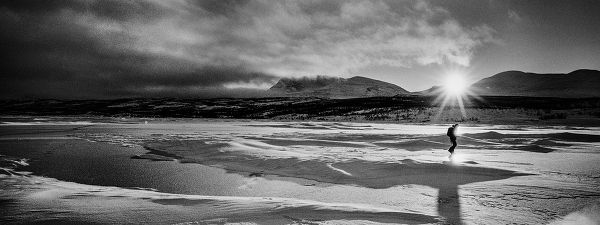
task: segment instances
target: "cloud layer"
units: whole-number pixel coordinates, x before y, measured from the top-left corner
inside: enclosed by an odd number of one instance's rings
[[[237,1],[140,0],[128,1],[106,0],[30,1],[17,0],[0,2],[0,33],[2,60],[10,65],[2,69],[3,97],[73,97],[80,98],[103,97],[170,96],[211,97],[233,94],[227,90],[233,87],[263,87],[273,83],[279,77],[284,77],[322,74],[343,76],[368,66],[378,65],[409,67],[416,65],[445,64],[469,65],[474,51],[479,46],[492,41],[494,30],[484,25],[464,27],[448,11],[424,1],[275,1],[259,0]]]

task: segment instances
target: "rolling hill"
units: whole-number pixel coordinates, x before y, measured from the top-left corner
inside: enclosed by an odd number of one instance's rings
[[[600,71],[594,70],[589,70],[581,69],[565,74],[543,74],[529,73],[518,71],[506,71],[481,80],[471,85],[471,90],[480,95],[511,96],[553,97],[563,97],[567,98],[586,97],[600,97]]]
[[[301,97],[314,97],[337,98],[353,98],[364,97],[385,96],[406,95],[410,93],[399,86],[389,83],[377,80],[359,76],[352,77],[347,79],[334,77],[319,76],[315,78],[303,78],[297,79],[283,78],[268,90],[270,96]]]

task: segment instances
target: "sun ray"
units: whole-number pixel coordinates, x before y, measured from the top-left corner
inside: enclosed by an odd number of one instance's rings
[[[463,118],[466,117],[466,111],[464,107],[463,101],[463,97],[461,96],[457,96],[457,99],[461,113]]]
[[[470,106],[475,103],[471,100],[476,100],[478,102],[484,102],[485,100],[476,94],[475,90],[471,89],[466,79],[467,73],[459,70],[453,70],[446,73],[444,77],[442,86],[432,92],[435,97],[432,104],[439,106],[439,110],[435,117],[435,120],[439,120],[442,114],[446,108],[452,108],[456,107],[459,108],[462,118],[467,118],[467,112],[466,107]]]
[[[440,117],[445,108],[446,104],[447,105],[449,98],[449,96],[445,95],[440,95],[438,96],[443,96],[444,100],[441,101],[439,108],[440,108],[437,114],[436,115],[435,120],[439,120]]]

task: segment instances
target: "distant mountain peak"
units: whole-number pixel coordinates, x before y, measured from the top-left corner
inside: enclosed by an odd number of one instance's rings
[[[273,86],[269,89],[270,95],[275,96],[313,97],[344,98],[364,97],[406,95],[410,92],[396,85],[382,81],[361,76],[355,76],[347,79],[338,77],[320,76],[314,77],[292,78],[282,78]]]
[[[374,79],[373,79],[361,76],[355,76],[348,79],[349,80],[376,80]]]
[[[290,78],[282,78],[273,86],[268,90],[276,91],[293,92],[297,92],[302,91],[308,89],[322,88],[333,83],[340,82],[342,78],[325,76],[323,75],[319,75],[315,77]]]
[[[566,74],[556,73],[550,73],[542,74],[513,70],[501,72],[491,76],[482,79],[470,86],[471,91],[478,95],[501,96],[521,96],[544,97],[580,98],[589,97],[600,97],[600,71],[589,69],[579,69]],[[413,93],[423,95],[435,95],[439,93],[440,86],[433,86],[432,88]]]
[[[526,72],[515,70],[511,70],[507,71],[501,72],[493,76],[503,75],[510,74],[525,74]]]
[[[471,89],[480,95],[517,96],[555,97],[600,97],[600,71],[587,69],[579,69],[566,74],[554,73],[541,74],[518,71],[505,71],[483,79],[471,85]]]
[[[579,69],[574,71],[573,71],[567,74],[582,74],[595,73],[596,75],[600,74],[600,73],[597,73],[600,71],[588,69]]]

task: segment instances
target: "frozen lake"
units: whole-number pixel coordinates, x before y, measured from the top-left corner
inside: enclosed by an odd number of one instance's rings
[[[448,125],[306,122],[227,121],[182,119],[174,120],[117,120],[61,118],[4,119],[0,127],[0,152],[2,159],[0,181],[0,220],[4,223],[100,223],[209,224],[245,223],[268,224],[378,224],[382,223],[443,224],[448,223],[461,224],[598,224],[600,204],[600,129],[596,127],[483,125],[460,125],[456,156],[450,161],[446,149],[451,145],[445,134]]]

